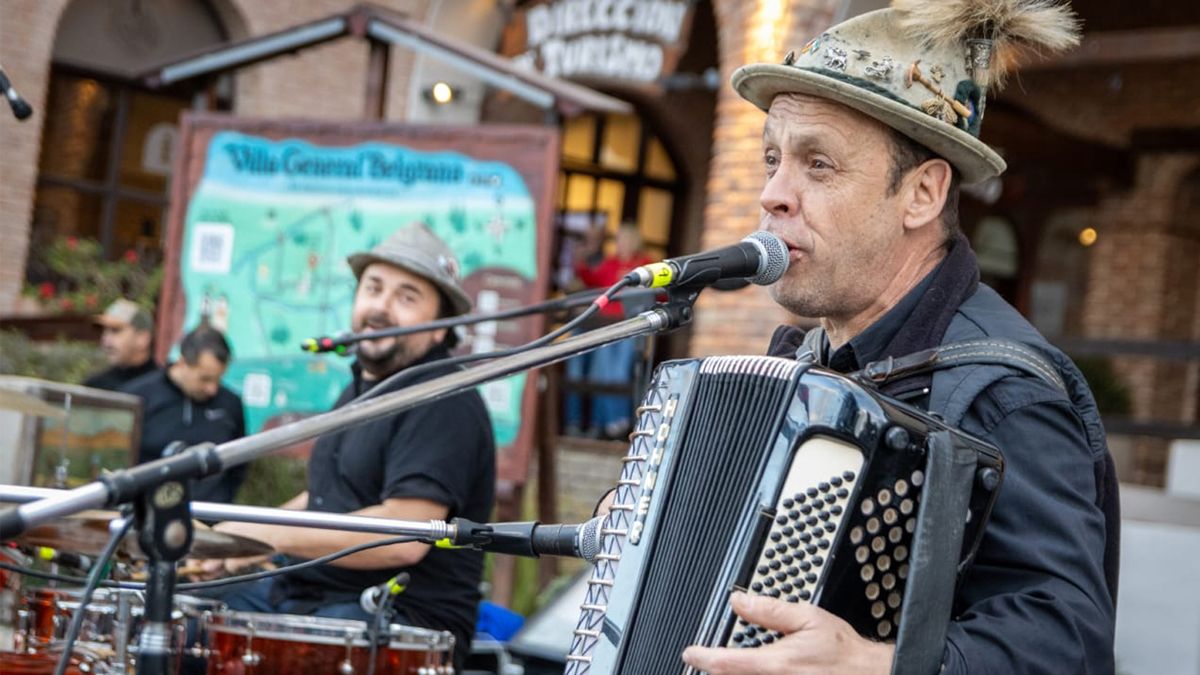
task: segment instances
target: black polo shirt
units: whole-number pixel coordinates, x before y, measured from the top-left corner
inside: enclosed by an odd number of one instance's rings
[[[181,441],[189,445],[208,442],[219,444],[245,436],[244,412],[241,400],[237,394],[222,386],[214,397],[204,402],[192,401],[170,378],[165,367],[136,379],[123,387],[120,391],[138,396],[143,400],[143,416],[142,431],[137,462],[142,463],[160,458],[164,449],[173,441]],[[192,500],[196,501],[231,502],[248,469],[245,464],[193,484]]]
[[[472,390],[321,437],[314,446],[308,472],[308,510],[345,513],[380,504],[388,498],[420,498],[448,506],[448,518],[463,517],[478,522],[488,522],[493,507],[495,478],[495,450],[490,419],[478,391]],[[403,570],[410,574],[408,589],[396,598],[395,605],[413,625],[454,632],[461,648],[468,648],[474,631],[484,554],[475,551],[433,549],[418,563],[406,569],[361,570],[325,565],[290,573],[282,583],[288,596],[330,602],[355,601],[363,588],[384,582]],[[356,366],[354,380],[342,394],[334,408],[342,407],[375,384],[362,379]],[[436,369],[401,383],[400,389],[453,371],[449,369]],[[419,364],[446,358],[449,352],[437,346]]]

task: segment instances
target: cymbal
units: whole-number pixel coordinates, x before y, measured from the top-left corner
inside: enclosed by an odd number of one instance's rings
[[[121,515],[115,511],[91,510],[30,528],[15,541],[26,546],[41,546],[93,556],[99,555],[109,541],[109,523]],[[216,531],[195,520],[192,546],[188,556],[194,558],[234,558],[261,555],[273,552],[273,547],[256,539]],[[137,541],[137,533],[131,530],[117,547],[117,555],[139,559],[145,557]]]
[[[43,417],[60,419],[67,417],[66,411],[45,402],[34,396],[0,386],[0,409],[7,409]]]

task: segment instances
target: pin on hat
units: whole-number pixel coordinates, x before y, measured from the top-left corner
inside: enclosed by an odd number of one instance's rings
[[[454,316],[470,312],[472,304],[468,296],[459,283],[459,265],[451,249],[422,222],[417,222],[398,229],[382,242],[369,251],[352,254],[347,258],[356,278],[360,278],[366,267],[373,263],[380,262],[402,269],[425,279],[436,286],[452,305]]]
[[[807,94],[831,100],[866,114],[937,153],[962,173],[964,183],[973,184],[1002,173],[1006,165],[1002,158],[978,138],[989,90],[1001,84],[1004,74],[1031,53],[1059,51],[1079,44],[1079,21],[1069,7],[1054,0],[893,0],[890,8],[865,13],[834,26],[784,58],[783,64],[751,64],[738,69],[731,78],[734,88],[744,98],[766,112],[776,95],[787,93]]]
[[[94,321],[103,326],[113,328],[121,328],[128,325],[138,330],[152,331],[153,321],[149,313],[139,305],[127,299],[118,299],[109,305],[103,314],[94,317]]]

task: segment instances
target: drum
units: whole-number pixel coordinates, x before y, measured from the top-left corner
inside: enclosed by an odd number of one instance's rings
[[[7,675],[53,675],[56,668],[58,655],[50,653],[0,652],[0,673]],[[79,663],[78,659],[73,659],[66,669],[67,675],[82,675],[84,671],[79,668]]]
[[[136,666],[137,645],[144,618],[144,605],[141,592],[103,588],[96,590],[85,610],[85,617],[73,652],[96,672],[132,672]],[[47,654],[56,651],[66,635],[73,616],[78,609],[82,591],[77,589],[37,588],[25,592],[19,612],[15,644],[17,652]],[[212,599],[181,595],[176,595],[172,619],[173,646],[184,647],[178,653],[186,660],[199,661],[199,670],[203,670],[203,659],[207,657],[207,644],[203,629],[204,622],[212,615],[223,611],[224,604]],[[0,668],[0,673],[9,673],[7,669]]]
[[[316,675],[339,675],[364,674],[368,672],[371,648],[366,623],[362,621],[306,616],[228,611],[213,615],[205,625],[211,651],[208,662],[208,675],[290,675],[301,672]],[[374,675],[452,675],[453,636],[449,633],[393,624],[389,628],[386,644],[377,648]]]

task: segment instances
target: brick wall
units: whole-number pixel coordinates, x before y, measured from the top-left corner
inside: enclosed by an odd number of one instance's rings
[[[6,312],[16,304],[24,278],[24,269],[33,203],[32,197],[36,180],[51,54],[56,26],[67,0],[6,0],[0,3],[0,61],[16,89],[34,107],[34,116],[20,123],[7,111],[7,104],[0,107],[0,145],[3,149],[0,159],[0,313]]]
[[[761,163],[761,131],[765,114],[739,97],[726,83],[719,88],[702,239],[703,249],[734,243],[758,227],[761,212],[758,197],[764,179]],[[789,3],[763,3],[734,0],[713,0],[718,26],[719,67],[724,84],[739,66],[756,61],[779,61],[788,50],[797,48],[830,24],[837,3],[832,0],[805,0]],[[698,302],[690,349],[694,356],[735,353],[762,353],[776,324],[795,319],[773,302],[765,290],[756,287],[733,293],[705,293]],[[784,8],[773,11],[777,4]]]
[[[35,116],[20,124],[5,110],[0,110],[0,136],[3,140],[3,160],[0,164],[0,315],[17,311],[25,268],[52,53],[58,22],[69,0],[5,0],[0,3],[0,61],[19,92],[34,106]],[[363,113],[368,47],[366,41],[344,38],[336,42],[245,69],[236,75],[235,113],[243,116],[285,118],[358,119]],[[261,2],[257,0],[222,0],[212,3],[233,40],[264,34],[343,11],[358,4],[357,0],[290,0],[286,2]],[[387,118],[402,119],[406,110],[413,56],[410,51],[396,48],[392,53]],[[424,22],[431,0],[379,0],[376,4]]]
[[[1191,153],[1160,153],[1144,155],[1138,161],[1134,185],[1128,192],[1108,197],[1094,210],[1099,238],[1093,247],[1087,298],[1083,314],[1085,336],[1095,338],[1145,340],[1195,340],[1200,338],[1194,321],[1200,275],[1195,261],[1200,260],[1200,242],[1195,235],[1178,226],[1181,186],[1200,166],[1200,158]],[[1132,416],[1140,420],[1195,422],[1197,364],[1144,357],[1114,357],[1114,369],[1129,388],[1133,404]],[[1129,480],[1141,483],[1163,484],[1168,443],[1158,439],[1140,438],[1135,440]]]

